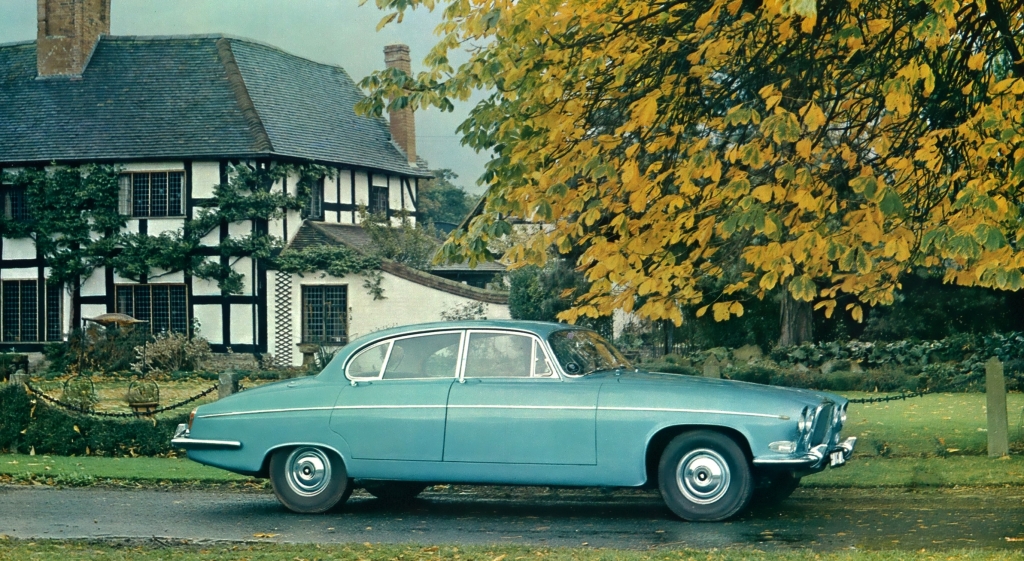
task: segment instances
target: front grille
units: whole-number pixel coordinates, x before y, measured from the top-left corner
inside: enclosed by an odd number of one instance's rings
[[[824,403],[816,417],[812,435],[811,436],[811,447],[825,443],[831,426],[833,421],[834,403]]]

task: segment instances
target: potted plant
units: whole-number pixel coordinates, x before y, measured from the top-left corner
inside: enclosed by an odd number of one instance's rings
[[[129,385],[126,396],[126,400],[133,413],[137,416],[150,416],[159,406],[159,387],[155,381],[148,379],[133,380]]]

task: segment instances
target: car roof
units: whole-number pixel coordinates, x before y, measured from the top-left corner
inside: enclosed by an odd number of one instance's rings
[[[561,323],[519,320],[459,320],[405,325],[374,332],[352,340],[347,347],[358,347],[370,342],[389,337],[420,332],[443,330],[476,329],[507,329],[531,332],[545,339],[552,332],[570,329],[585,329],[578,326]]]

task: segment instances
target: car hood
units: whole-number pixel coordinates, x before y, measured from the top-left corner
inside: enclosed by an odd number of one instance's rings
[[[804,405],[816,405],[824,399],[829,399],[839,404],[844,403],[846,399],[831,393],[813,390],[774,386],[732,380],[709,378],[680,374],[653,372],[640,370],[624,371],[597,374],[604,378],[616,378],[619,384],[633,385],[667,386],[693,394],[711,395],[720,393],[725,394],[738,392],[749,398],[766,401],[780,400],[800,402]]]

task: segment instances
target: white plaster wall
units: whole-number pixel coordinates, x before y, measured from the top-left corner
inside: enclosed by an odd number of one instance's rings
[[[150,284],[169,283],[184,284],[184,271],[174,271],[170,272],[160,269],[152,269],[147,279]]]
[[[254,344],[254,331],[252,306],[245,304],[231,304],[231,342],[233,345],[246,344]]]
[[[381,271],[385,300],[374,300],[363,286],[364,276],[352,275],[341,278],[325,275],[292,276],[292,288],[291,311],[293,340],[291,347],[291,364],[300,366],[302,357],[296,345],[301,342],[302,315],[301,304],[302,285],[347,285],[349,312],[348,336],[350,340],[369,333],[392,327],[441,320],[441,313],[457,306],[476,302],[471,299],[444,292]],[[276,345],[274,324],[275,312],[274,306],[276,285],[272,281],[268,285],[268,350],[275,354]],[[488,319],[510,319],[508,305],[485,304],[485,314]]]
[[[81,313],[83,318],[93,318],[106,313],[106,306],[102,304],[83,304]],[[65,309],[65,316],[69,316],[70,304],[70,299],[66,300],[67,306]],[[65,321],[67,322],[71,320],[66,317]]]
[[[147,229],[148,236],[158,236],[165,232],[170,233],[174,233],[183,230],[184,226],[184,219],[180,217],[172,218],[148,218]],[[135,225],[136,230],[138,227],[138,219],[130,221]]]
[[[36,247],[33,239],[29,238],[18,238],[16,239],[4,239],[2,257],[4,259],[36,259]]]
[[[220,170],[218,162],[193,162],[192,167],[192,194],[193,198],[212,198],[214,195],[214,187],[220,183]]]
[[[0,278],[7,280],[34,280],[38,278],[38,269],[34,267],[29,267],[27,268],[14,268],[0,269]]]
[[[105,277],[105,267],[99,267],[93,271],[91,275],[84,280],[81,289],[82,296],[101,296],[106,294]]]
[[[233,270],[242,274],[243,276],[241,294],[250,295],[254,293],[254,289],[252,263],[252,259],[248,257],[237,258],[237,262],[232,257],[231,266]]]
[[[221,292],[215,280],[210,280],[193,277],[192,286],[192,294],[201,296],[220,295]],[[206,261],[218,262],[219,258],[214,257],[212,258],[207,258]]]
[[[219,344],[223,343],[222,318],[222,309],[219,304],[212,305],[193,305],[194,317],[200,322],[200,334],[212,344]]]

